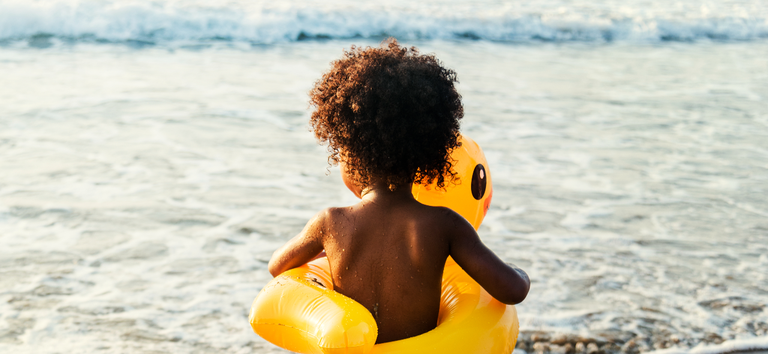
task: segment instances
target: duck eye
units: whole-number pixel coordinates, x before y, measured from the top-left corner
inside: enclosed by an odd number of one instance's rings
[[[472,176],[471,183],[471,191],[473,196],[476,200],[480,200],[484,195],[486,190],[487,184],[486,172],[484,166],[481,164],[477,164],[475,168]]]

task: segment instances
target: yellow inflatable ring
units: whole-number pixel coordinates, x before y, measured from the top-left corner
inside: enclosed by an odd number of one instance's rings
[[[449,257],[443,274],[440,310],[437,328],[418,336],[388,343],[375,344],[377,333],[376,321],[367,309],[355,301],[334,291],[327,258],[320,258],[305,265],[282,273],[265,286],[253,302],[249,318],[253,330],[263,338],[280,347],[299,353],[355,354],[374,353],[378,354],[455,353],[510,354],[513,350],[520,330],[515,306],[502,304],[491,296]],[[462,137],[462,146],[451,154],[455,160],[454,169],[460,175],[462,183],[442,191],[426,186],[414,186],[414,196],[424,204],[449,206],[465,217],[477,228],[485,215],[492,193],[491,181],[484,155],[478,145],[470,139]]]
[[[254,301],[250,314],[250,322],[255,332],[274,344],[297,353],[379,353],[414,353],[487,353],[510,354],[514,348],[519,329],[515,307],[498,302],[464,272],[456,263],[449,259],[444,270],[438,326],[433,330],[418,336],[402,340],[374,345],[377,333],[375,321],[368,310],[354,300],[333,291],[327,258],[320,258],[306,265],[284,272],[269,283]]]

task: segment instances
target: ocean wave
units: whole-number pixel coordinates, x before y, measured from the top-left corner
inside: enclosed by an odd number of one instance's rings
[[[768,351],[768,337],[756,337],[754,338],[737,339],[726,341],[718,345],[700,345],[691,349],[681,348],[671,348],[653,351],[646,354],[716,354],[739,353],[755,351]]]
[[[694,17],[675,15],[610,12],[590,15],[567,10],[551,13],[534,10],[523,11],[518,8],[486,8],[474,11],[437,11],[404,7],[379,8],[373,7],[284,5],[278,7],[242,4],[226,6],[197,3],[130,1],[79,1],[39,2],[0,2],[0,41],[28,41],[33,45],[56,39],[71,41],[119,42],[132,41],[155,44],[176,42],[241,41],[259,44],[267,44],[315,39],[379,38],[390,36],[409,40],[456,39],[520,42],[542,41],[546,42],[681,41],[715,40],[720,41],[748,41],[768,38],[768,17],[730,13]]]

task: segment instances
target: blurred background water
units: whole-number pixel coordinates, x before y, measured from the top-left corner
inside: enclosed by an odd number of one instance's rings
[[[461,130],[484,147],[494,182],[494,200],[479,234],[498,255],[528,270],[533,283],[529,298],[518,307],[522,331],[519,350],[563,352],[579,341],[609,352],[644,352],[670,347],[674,351],[701,351],[725,340],[768,342],[768,115],[768,4],[762,1],[621,1],[459,2],[450,0],[361,5],[350,1],[285,1],[278,4],[256,1],[0,1],[0,351],[24,353],[105,352],[284,353],[253,334],[246,320],[250,302],[270,278],[265,266],[273,250],[299,231],[318,209],[355,203],[308,130],[308,89],[349,45],[375,45],[389,34],[436,56],[458,73],[466,111]]]

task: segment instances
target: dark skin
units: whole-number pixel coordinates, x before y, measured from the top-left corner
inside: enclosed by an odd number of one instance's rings
[[[424,333],[436,327],[439,309],[442,275],[446,260],[450,256],[493,297],[506,304],[517,304],[524,300],[531,284],[526,273],[513,265],[505,263],[481,242],[472,225],[461,216],[448,208],[426,206],[415,200],[409,186],[397,188],[393,191],[375,179],[367,188],[359,188],[346,173],[342,173],[345,184],[362,200],[353,206],[323,210],[310,220],[302,232],[275,251],[269,263],[269,270],[273,277],[327,253],[335,290],[359,302],[373,314],[379,329],[377,344],[403,339]]]

